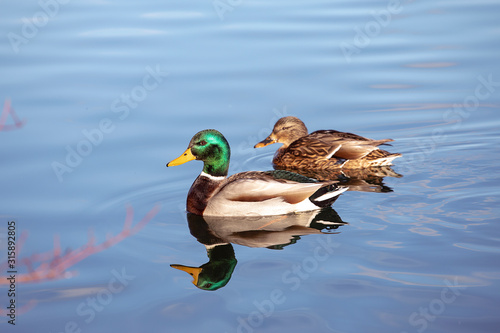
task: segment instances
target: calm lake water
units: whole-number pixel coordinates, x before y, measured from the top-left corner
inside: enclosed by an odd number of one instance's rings
[[[500,324],[500,211],[499,207],[500,115],[500,0],[459,1],[211,1],[29,1],[2,3],[0,14],[0,152],[2,156],[0,186],[0,327],[2,332],[396,332],[497,332]],[[247,170],[269,170],[276,145],[254,150],[253,145],[267,136],[277,118],[288,115],[300,116],[310,130],[333,129],[352,132],[375,139],[394,138],[390,151],[402,153],[388,176],[351,177],[351,189],[340,196],[330,211],[273,221],[249,220],[201,220],[185,213],[186,192],[201,169],[200,161],[169,169],[164,165],[181,154],[196,131],[215,127],[225,135],[232,147],[231,173]],[[16,251],[14,267],[8,267],[9,221],[15,221]],[[205,266],[196,288],[192,277],[177,268]],[[15,301],[15,319],[8,317],[10,300]]]

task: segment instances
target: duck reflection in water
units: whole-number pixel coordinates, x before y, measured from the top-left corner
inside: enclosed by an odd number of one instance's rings
[[[225,217],[201,216],[187,212],[187,219],[191,234],[201,243],[205,245],[209,261],[198,267],[193,267],[175,264],[170,267],[184,271],[193,277],[193,284],[200,289],[207,290],[216,290],[224,286],[229,282],[237,262],[232,244],[240,245],[257,248],[266,248],[280,250],[289,245],[294,244],[304,235],[313,234],[328,234],[337,233],[337,228],[348,223],[342,221],[340,217],[330,206],[321,210],[274,216],[234,217]]]
[[[375,192],[382,193],[393,192],[393,189],[384,183],[384,178],[387,177],[400,178],[404,176],[397,173],[389,166],[380,166],[361,169],[320,170],[304,169],[284,168],[284,170],[295,172],[311,178],[317,179],[319,181],[324,181],[337,180],[339,185],[348,187],[347,191]]]

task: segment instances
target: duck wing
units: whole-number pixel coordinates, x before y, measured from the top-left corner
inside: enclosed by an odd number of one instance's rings
[[[390,139],[373,140],[352,133],[335,131],[336,130],[322,130],[311,133],[308,137],[314,138],[316,140],[323,142],[324,145],[329,145],[334,152],[332,156],[345,159],[357,159],[362,158],[378,148],[378,146],[394,140]]]
[[[290,144],[287,150],[287,152],[293,155],[297,158],[311,158],[320,160],[321,159],[328,159],[335,155],[338,150],[342,148],[342,143],[339,141],[337,142],[333,140],[323,140],[320,138],[312,137],[308,135],[297,140]]]
[[[343,139],[347,140],[364,141],[372,141],[371,139],[355,134],[347,132],[342,132],[334,130],[318,130],[308,135],[309,137],[318,139],[324,141],[328,141],[326,142],[333,140],[333,141]]]
[[[296,204],[307,199],[322,187],[327,185],[327,183],[313,182],[300,182],[285,178],[276,178],[272,172],[256,172],[242,172],[229,177],[212,199],[216,201],[221,199],[229,201],[252,202],[259,202],[271,199],[278,198],[290,204]]]

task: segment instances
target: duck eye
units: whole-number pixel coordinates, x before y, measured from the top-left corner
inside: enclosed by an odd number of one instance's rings
[[[198,145],[203,146],[207,144],[208,143],[204,140],[201,141],[200,142],[199,140]]]

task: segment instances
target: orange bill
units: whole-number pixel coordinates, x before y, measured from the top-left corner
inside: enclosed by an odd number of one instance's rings
[[[265,139],[261,141],[254,146],[254,148],[259,148],[264,147],[268,145],[276,143],[277,141],[276,139],[272,138],[271,134],[270,136],[269,136]]]

